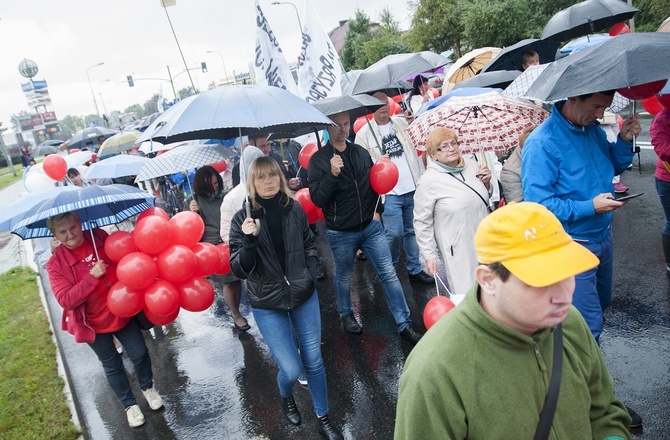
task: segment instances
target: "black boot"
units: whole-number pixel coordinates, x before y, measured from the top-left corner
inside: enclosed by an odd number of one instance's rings
[[[293,396],[287,398],[282,398],[282,408],[286,417],[290,423],[297,426],[301,424],[301,417],[298,409],[295,403]]]
[[[662,242],[664,254],[666,265],[666,274],[669,278],[670,276],[670,235],[664,234],[662,234]]]
[[[333,425],[331,423],[328,418],[328,415],[324,415],[323,417],[317,417],[319,426],[319,433],[324,437],[330,440],[343,440],[344,438],[340,431]]]

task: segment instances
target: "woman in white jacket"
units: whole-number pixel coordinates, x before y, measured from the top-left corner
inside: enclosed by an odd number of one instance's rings
[[[441,127],[432,130],[427,138],[426,154],[428,155],[426,171],[421,178],[416,190],[414,204],[414,225],[416,237],[422,256],[426,261],[427,272],[432,275],[437,274],[436,244],[444,262],[449,286],[452,294],[464,294],[472,287],[477,260],[474,245],[474,236],[479,223],[489,212],[489,200],[491,192],[491,171],[486,166],[481,166],[475,161],[461,156],[457,135],[454,131]]]

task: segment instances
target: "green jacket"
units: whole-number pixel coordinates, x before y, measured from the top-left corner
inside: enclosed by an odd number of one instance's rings
[[[484,439],[488,440],[533,439],[551,377],[554,328],[543,329],[529,337],[501,325],[488,316],[478,302],[479,287],[476,283],[462,303],[432,327],[415,347],[408,358],[400,382],[394,439]],[[563,365],[561,386],[556,410],[549,438],[554,440],[603,439],[613,436],[629,439],[630,418],[624,406],[613,393],[613,381],[604,362],[601,352],[579,312],[572,306],[563,325]]]

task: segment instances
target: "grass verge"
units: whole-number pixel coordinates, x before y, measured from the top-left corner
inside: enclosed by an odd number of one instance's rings
[[[15,268],[0,276],[0,378],[0,437],[4,439],[27,439],[31,438],[76,439],[80,434],[71,421],[71,416],[63,392],[64,382],[57,372],[56,351],[46,316],[40,300],[35,273],[26,268]]]
[[[0,168],[0,190],[8,186],[17,181],[22,179],[23,173],[23,168],[21,164],[17,164],[19,165],[14,165],[14,169],[16,170],[17,174],[16,176],[13,175],[9,167]]]

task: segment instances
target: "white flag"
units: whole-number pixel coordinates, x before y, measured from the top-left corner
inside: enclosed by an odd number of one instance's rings
[[[256,83],[262,85],[276,86],[287,90],[297,95],[297,91],[296,84],[279,44],[257,0],[255,0],[257,33],[256,31],[256,44],[254,64],[254,69],[256,77]]]
[[[308,102],[313,102],[323,98],[341,96],[340,80],[342,71],[338,54],[333,44],[321,24],[319,18],[311,4],[310,0],[305,0],[305,10],[303,17],[302,44],[299,65],[299,76],[298,85],[299,95]]]
[[[157,99],[156,106],[157,112],[163,112],[164,110],[164,104],[165,98],[164,98],[162,85],[161,83],[159,93]]]

